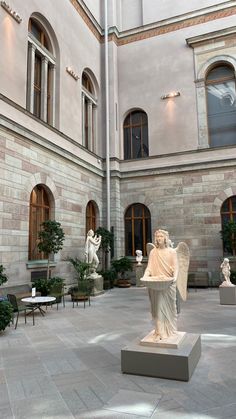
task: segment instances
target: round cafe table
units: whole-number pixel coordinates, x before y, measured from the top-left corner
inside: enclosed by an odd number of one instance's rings
[[[42,309],[42,305],[46,305],[45,304],[54,302],[56,299],[56,297],[50,296],[38,296],[34,297],[29,297],[23,298],[20,300],[28,305],[32,306],[32,311],[27,314],[29,314],[33,313],[34,315],[35,310],[39,310],[42,316],[44,316],[45,312],[46,311]]]

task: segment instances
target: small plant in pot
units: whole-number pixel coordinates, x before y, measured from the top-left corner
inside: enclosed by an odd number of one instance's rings
[[[104,283],[104,289],[109,289],[114,287],[114,283],[116,276],[116,272],[112,267],[111,269],[103,270],[105,271],[100,271],[99,274],[102,275]]]
[[[82,261],[76,257],[77,258],[68,258],[68,260],[73,266],[75,270],[76,274],[77,285],[70,287],[69,292],[71,296],[72,301],[75,301],[87,299],[90,297],[93,287],[93,280],[88,276],[89,272],[90,264],[84,261]]]
[[[12,306],[8,301],[6,297],[0,297],[0,332],[4,330],[7,326],[11,322],[13,314],[13,310]],[[5,269],[2,264],[1,266],[0,264],[0,286],[7,282],[8,281],[8,277],[5,273]]]
[[[129,281],[126,276],[126,274],[128,271],[132,271],[133,269],[131,260],[127,257],[122,257],[122,258],[115,260],[114,259],[111,263],[113,269],[114,269],[118,276],[118,278],[116,282],[116,285],[119,287],[130,287],[131,285]]]

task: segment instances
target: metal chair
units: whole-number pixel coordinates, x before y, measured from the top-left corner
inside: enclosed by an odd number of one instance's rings
[[[13,294],[7,294],[8,301],[9,301],[13,308],[13,324],[14,322],[14,314],[17,313],[16,323],[15,325],[15,329],[17,328],[18,320],[20,312],[24,312],[25,319],[25,323],[27,323],[26,318],[26,314],[27,310],[29,310],[31,314],[32,311],[33,317],[33,325],[35,325],[34,316],[34,312],[31,307],[22,304],[18,304],[18,302],[16,296]]]

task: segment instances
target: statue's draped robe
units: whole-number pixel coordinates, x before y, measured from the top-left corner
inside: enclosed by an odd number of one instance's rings
[[[152,317],[155,323],[155,331],[162,339],[171,336],[176,332],[177,328],[176,294],[176,282],[173,282],[166,290],[160,291],[149,289],[149,295],[151,306],[151,311]],[[171,248],[166,248],[162,249],[158,248],[153,248],[150,253],[147,267],[145,272],[145,276],[170,277],[176,277],[177,263],[177,255],[175,250]]]

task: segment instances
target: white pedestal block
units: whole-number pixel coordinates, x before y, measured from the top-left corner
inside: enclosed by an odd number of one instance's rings
[[[164,348],[140,345],[139,340],[135,341],[128,346],[121,350],[121,369],[123,373],[147,376],[185,381],[189,381],[200,358],[201,354],[201,340],[200,335],[192,334],[187,334],[178,349],[168,348]]]
[[[235,305],[236,303],[236,287],[234,286],[221,286],[223,287],[219,287],[220,299],[220,304],[225,305]]]
[[[178,348],[181,344],[183,340],[186,335],[186,332],[177,331],[175,334],[168,338],[164,339],[161,340],[157,338],[155,340],[155,336],[154,334],[155,330],[152,330],[151,332],[142,339],[141,338],[140,344],[146,346],[158,347],[165,348],[174,348],[174,349]]]

